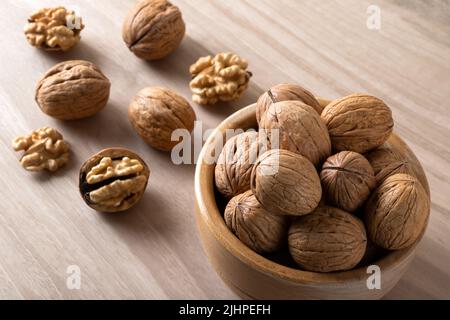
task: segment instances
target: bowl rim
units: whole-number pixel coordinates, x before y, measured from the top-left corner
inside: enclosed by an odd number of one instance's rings
[[[243,118],[248,118],[255,115],[256,102],[237,111],[229,116],[218,125],[207,139],[199,155],[195,171],[195,194],[198,218],[202,219],[216,240],[230,253],[248,266],[274,278],[278,278],[304,285],[324,284],[328,284],[366,280],[371,275],[367,271],[368,265],[345,271],[325,273],[306,271],[289,267],[273,261],[259,254],[252,250],[239,240],[228,228],[217,206],[214,194],[214,170],[210,168],[214,164],[208,164],[204,162],[205,155],[208,150],[207,146],[213,145],[215,135],[227,128],[234,128],[233,124],[241,122]],[[407,248],[390,252],[386,255],[371,264],[379,266],[383,273],[400,265],[414,252],[420,239],[416,243]],[[318,98],[320,104],[326,104],[330,100]],[[395,133],[392,134],[401,140]]]

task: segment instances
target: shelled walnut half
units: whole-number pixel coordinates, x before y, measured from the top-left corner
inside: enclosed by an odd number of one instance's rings
[[[52,172],[57,170],[68,162],[69,158],[69,147],[68,143],[64,141],[62,135],[55,129],[48,127],[43,127],[33,132],[29,135],[17,137],[13,142],[13,147],[16,152],[22,150],[25,152],[20,161],[22,165],[26,170],[33,171],[38,171],[47,170]]]
[[[104,212],[117,212],[127,210],[136,204],[142,196],[146,187],[150,173],[149,169],[143,160],[136,154],[126,149],[120,148],[110,148],[101,151],[92,157],[84,163],[80,170],[79,181],[79,188],[82,196],[87,205],[96,210]]]
[[[204,105],[217,103],[219,101],[230,101],[237,100],[247,88],[249,80],[252,75],[247,69],[248,65],[247,61],[235,54],[231,53],[218,53],[215,57],[209,56],[199,58],[193,65],[191,65],[189,70],[193,78],[190,83],[190,87],[192,92],[192,100],[197,103]]]
[[[80,40],[80,34],[84,26],[80,17],[76,16],[75,12],[64,7],[60,6],[61,7],[45,8],[39,10],[30,16],[24,31],[28,41],[31,45],[49,51],[67,51],[76,45]]]

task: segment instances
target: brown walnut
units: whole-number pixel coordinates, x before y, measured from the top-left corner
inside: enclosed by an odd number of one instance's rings
[[[81,60],[64,61],[56,65],[49,70],[38,83],[36,90],[35,98],[41,110],[48,115],[63,120],[70,120],[86,118],[95,114],[104,108],[109,98],[110,88],[110,82],[97,66],[92,63]]]
[[[304,156],[312,162],[315,166],[319,166],[331,153],[331,144],[329,135],[326,127],[321,118],[313,108],[299,101],[283,101],[272,104],[262,117],[260,121],[260,128],[265,129],[273,147],[276,147],[294,152]],[[273,131],[278,132],[278,135],[273,135]],[[279,141],[272,141],[275,137]]]
[[[394,174],[382,182],[372,194],[365,206],[365,221],[369,236],[374,243],[386,249],[401,249],[406,248],[414,244],[421,236],[425,230],[429,215],[430,207],[430,200],[425,190],[418,180],[412,176],[405,174]]]
[[[243,243],[253,250],[259,253],[270,253],[276,251],[282,247],[285,242],[288,224],[287,217],[285,216],[271,214],[260,204],[253,194],[251,190],[231,198],[225,210],[224,217],[227,226]]]
[[[313,211],[318,205],[322,195],[320,179],[314,166],[308,159],[300,155],[286,150],[274,149],[266,152],[259,157],[252,170],[251,179],[251,188],[256,197],[267,211],[278,214],[299,215],[304,215]]]
[[[356,217],[346,212],[336,208],[327,206],[319,206],[314,212],[308,215],[296,218],[289,228],[288,235],[289,250],[294,260],[302,269],[317,272],[327,272],[349,270],[355,267],[363,257],[366,249],[367,240],[366,233],[363,223]]]
[[[130,50],[138,57],[147,60],[155,60],[163,58],[169,54],[177,48],[184,37],[185,31],[185,25],[179,8],[173,5],[169,1],[163,0],[143,0],[138,2],[128,15],[123,26],[122,36],[124,41]]]
[[[149,169],[143,160],[136,154],[124,148],[109,148],[99,152],[86,161],[80,169],[79,180],[79,188],[82,198],[89,207],[102,212],[118,212],[126,210],[132,207],[141,199],[146,187],[150,173]]]
[[[276,85],[271,88],[266,92],[260,96],[257,102],[256,107],[256,115],[258,123],[259,123],[262,116],[273,103],[284,101],[293,100],[297,100],[302,102],[307,105],[311,106],[320,115],[323,109],[323,108],[311,92],[298,85],[294,84],[283,83]]]
[[[177,129],[185,129],[191,132],[194,126],[194,122],[196,118],[194,111],[187,100],[168,88],[158,87],[146,87],[138,92],[131,102],[128,109],[129,119],[134,129],[146,143],[157,149],[164,151],[169,151],[180,142],[171,138],[172,132]]]
[[[320,175],[323,189],[328,200],[335,206],[347,212],[354,212],[366,201],[375,185],[375,178],[373,170],[368,160],[358,153],[350,151],[343,151],[328,158],[323,165]]]
[[[392,132],[394,124],[390,108],[381,100],[375,97],[364,94],[352,94],[352,95],[339,99],[333,101],[325,107],[321,116],[327,125],[333,148],[336,152],[348,150],[360,153],[364,153],[376,148],[383,144],[389,137]]]
[[[260,140],[258,132],[250,131],[234,136],[227,141],[220,154],[215,169],[215,183],[218,190],[224,197],[229,198],[246,191],[250,189],[250,180],[252,169],[258,157],[263,151],[267,149],[267,145],[264,145],[264,141]]]

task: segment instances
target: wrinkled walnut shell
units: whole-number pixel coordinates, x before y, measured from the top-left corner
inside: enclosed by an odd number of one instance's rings
[[[283,83],[276,85],[271,88],[266,92],[260,96],[257,102],[256,107],[256,112],[257,122],[259,123],[262,116],[272,104],[277,102],[293,100],[297,100],[302,102],[307,105],[311,106],[320,115],[323,109],[323,108],[311,92],[298,85],[294,84]]]
[[[375,185],[375,178],[373,170],[369,162],[361,155],[357,153],[349,151],[343,151],[328,158],[323,165],[322,170],[320,174],[323,190],[331,204],[347,212],[354,212],[366,201]]]
[[[356,217],[346,212],[336,208],[327,206],[319,206],[314,212],[308,215],[296,218],[289,229],[288,238],[289,250],[293,259],[302,269],[317,272],[327,272],[349,270],[355,267],[363,257],[366,249],[367,240],[366,233],[363,223]]]
[[[177,48],[184,37],[185,31],[185,25],[179,8],[173,5],[169,1],[163,0],[142,0],[136,4],[134,8],[129,13],[123,25],[122,37],[127,46],[137,57],[147,60],[155,60],[163,58],[169,54]]]
[[[251,180],[251,188],[258,201],[263,205],[265,209],[273,213],[279,214],[298,215],[304,215],[313,211],[318,205],[322,195],[320,179],[314,166],[307,158],[286,150],[274,149],[266,152],[259,157],[252,171]]]
[[[392,132],[394,124],[390,108],[381,100],[375,97],[363,94],[355,94],[339,99],[333,101],[325,107],[321,115],[327,126],[331,140],[333,148],[336,152],[343,151],[352,151],[360,153],[364,153],[376,148],[383,144],[389,137]]]
[[[409,247],[419,240],[425,229],[428,220],[430,209],[430,203],[429,198],[425,190],[418,180],[412,176],[405,174],[394,174],[382,182],[372,194],[365,206],[365,221],[369,236],[374,243],[386,249],[401,249]]]
[[[230,198],[236,195],[244,192],[250,189],[250,180],[252,169],[259,155],[267,148],[259,138],[258,132],[250,131],[234,136],[227,141],[220,154],[215,169],[215,184],[219,192],[226,198]]]
[[[51,68],[38,83],[36,90],[35,99],[42,111],[48,115],[63,120],[71,120],[80,119],[92,116],[104,108],[109,98],[110,88],[110,82],[97,66],[90,62],[81,60],[74,60],[60,63]]]
[[[146,143],[157,149],[164,151],[169,151],[180,142],[178,140],[172,141],[171,136],[173,131],[177,129],[184,129],[191,133],[193,129],[196,117],[194,111],[186,99],[169,89],[161,87],[148,87],[139,91],[130,104],[128,110],[129,119],[134,129]]]
[[[126,210],[135,205],[141,198],[145,191],[150,173],[149,169],[145,162],[138,155],[131,151],[123,148],[107,148],[94,155],[85,162],[80,169],[79,180],[79,187],[80,193],[83,199],[88,206],[98,211],[105,212],[118,212]],[[138,161],[143,169],[136,173],[123,175],[123,174],[114,175],[103,180],[88,184],[87,177],[94,167],[99,165],[103,158],[110,158],[114,161],[119,161],[125,157]],[[113,198],[119,196],[120,200],[119,203],[104,205],[106,204],[97,203],[91,198],[90,193],[97,191],[105,187],[110,188],[110,190],[106,190],[102,196],[107,200],[109,195]],[[121,188],[132,187],[136,178],[140,179],[139,184],[139,188],[130,193],[125,190],[118,190],[120,186]],[[122,186],[112,185],[115,183],[123,183],[129,183],[129,185]],[[110,171],[105,171],[105,175],[110,174]],[[116,193],[121,191],[119,194]]]
[[[259,253],[270,253],[276,251],[282,247],[285,242],[288,224],[287,216],[275,215],[265,210],[252,193],[251,190],[231,198],[225,210],[224,217],[227,226],[243,243],[253,250]]]
[[[331,144],[329,135],[326,127],[319,115],[313,108],[299,101],[284,101],[272,104],[262,117],[260,121],[260,128],[267,130],[267,134],[271,140],[271,145],[275,148],[278,144],[278,148],[288,150],[302,155],[311,161],[315,166],[319,166],[331,153]],[[272,134],[273,131],[278,132],[278,136]],[[272,141],[274,137],[278,138],[278,141]]]

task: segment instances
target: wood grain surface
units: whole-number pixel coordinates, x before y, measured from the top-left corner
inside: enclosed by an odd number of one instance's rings
[[[187,27],[187,34],[177,51],[162,61],[149,63],[138,59],[128,51],[121,38],[122,20],[135,1],[62,1],[1,0],[0,103],[0,169],[0,298],[68,298],[146,298],[150,299],[183,298],[236,298],[213,271],[203,253],[197,234],[194,218],[194,165],[173,165],[169,154],[159,152],[147,146],[133,131],[127,119],[127,106],[133,95],[147,85],[167,86],[190,98],[188,68],[198,57],[225,51],[235,52],[248,60],[253,76],[249,90],[235,103],[206,107],[192,104],[205,129],[214,127],[228,115],[255,100],[267,87],[280,82],[296,82],[305,86],[319,96],[334,98],[354,92],[368,92],[385,100],[393,110],[397,133],[404,138],[422,163],[431,187],[432,209],[429,227],[411,267],[400,282],[388,295],[388,299],[414,298],[419,299],[450,298],[450,106],[450,3],[444,0],[426,1],[376,0],[381,12],[381,29],[369,30],[366,23],[370,1],[351,0],[333,1],[304,1],[284,0],[232,1],[174,0],[182,11]],[[86,207],[78,193],[77,178],[79,167],[91,155],[104,147],[124,146],[140,154],[151,167],[149,186],[141,202],[134,209],[122,214],[100,214]],[[42,74],[55,63],[71,59],[86,59],[98,64],[112,82],[111,97],[107,107],[91,119],[69,122],[57,121],[41,113],[34,100],[35,86]],[[26,41],[22,31],[28,17],[35,8],[61,4],[70,6],[76,3],[86,26],[82,33],[82,42],[72,51],[62,54],[51,54],[32,48]],[[13,138],[46,125],[56,127],[72,145],[72,159],[68,166],[55,174],[32,174],[22,169],[11,146]],[[81,273],[81,289],[71,290],[66,286],[69,265],[79,266]]]

